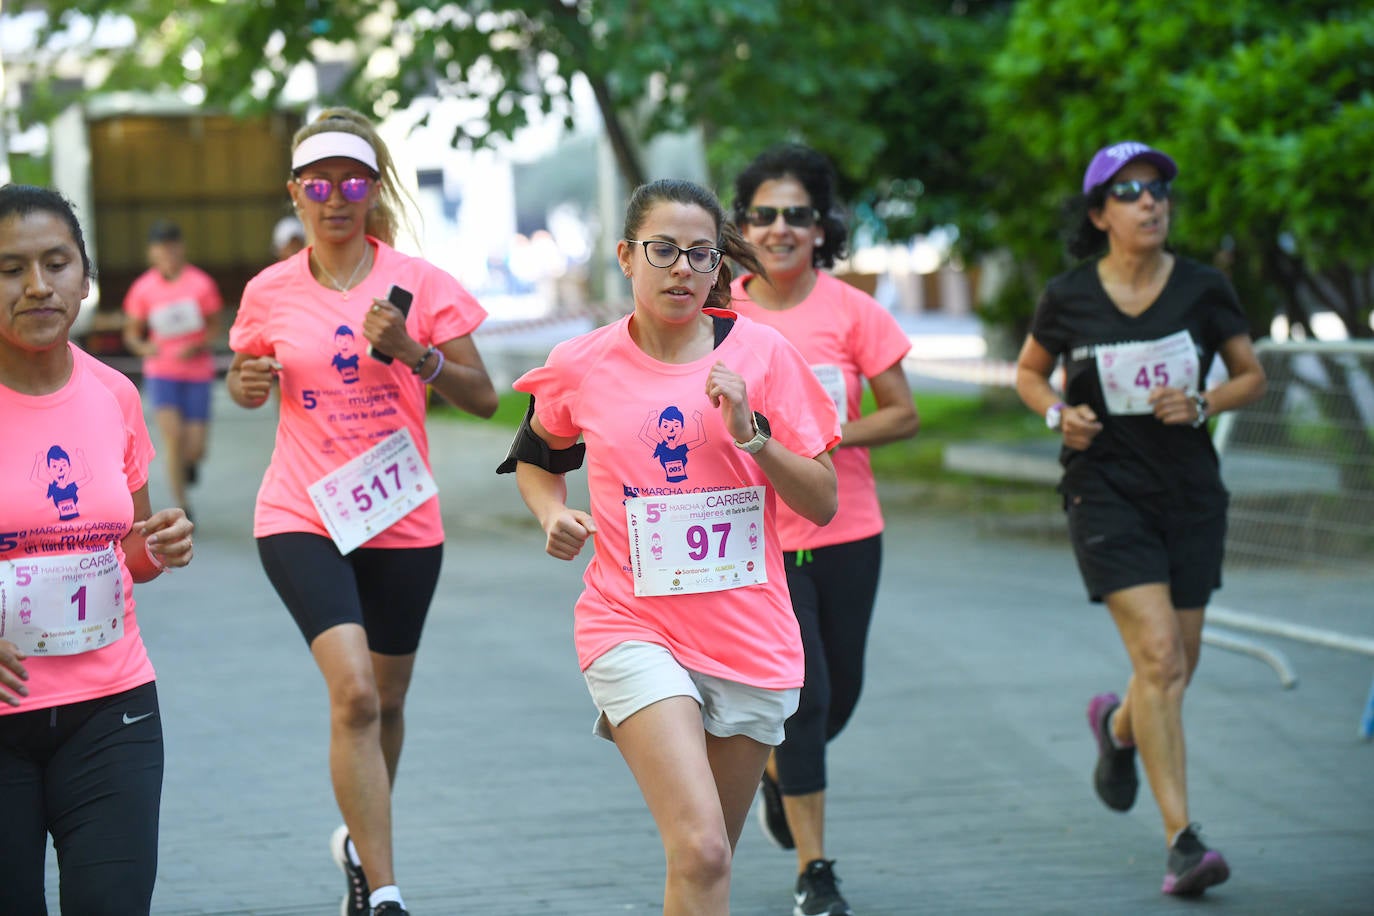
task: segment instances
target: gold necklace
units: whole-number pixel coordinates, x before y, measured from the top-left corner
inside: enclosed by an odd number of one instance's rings
[[[352,287],[360,269],[368,260],[371,252],[369,246],[349,277],[346,283],[342,284],[331,274],[312,250],[311,254],[315,264],[341,294],[344,301],[349,300],[349,291]]]

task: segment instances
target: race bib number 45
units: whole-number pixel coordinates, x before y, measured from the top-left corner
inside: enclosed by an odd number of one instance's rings
[[[1140,415],[1154,413],[1149,401],[1150,392],[1157,387],[1170,387],[1192,392],[1196,390],[1199,379],[1199,360],[1190,332],[1184,330],[1159,340],[1097,346],[1095,356],[1099,376],[1108,412],[1114,415]]]
[[[633,578],[636,597],[711,592],[766,582],[764,521],[765,487],[757,486],[702,493],[632,498],[625,501]]]
[[[124,630],[124,588],[122,570],[112,545],[98,552],[37,557],[0,561],[0,637],[14,643],[29,656],[51,656],[74,655],[105,647],[122,638]]]

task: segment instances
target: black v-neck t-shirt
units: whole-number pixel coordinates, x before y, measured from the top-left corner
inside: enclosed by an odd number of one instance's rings
[[[1120,312],[1100,282],[1096,260],[1086,261],[1049,282],[1037,306],[1029,331],[1039,344],[1062,361],[1065,371],[1065,404],[1088,404],[1104,426],[1087,450],[1062,449],[1060,459],[1065,471],[1060,489],[1067,493],[1078,487],[1104,483],[1128,498],[1162,499],[1173,505],[1198,509],[1226,504],[1216,454],[1205,426],[1165,425],[1150,415],[1109,415],[1095,355],[1100,345],[1161,340],[1183,330],[1190,334],[1199,364],[1198,387],[1203,387],[1218,350],[1225,341],[1248,332],[1248,323],[1231,284],[1219,270],[1178,256],[1157,299],[1136,317]]]

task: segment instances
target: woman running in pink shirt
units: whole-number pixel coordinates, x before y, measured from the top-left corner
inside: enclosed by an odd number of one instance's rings
[[[328,686],[331,719],[330,762],[335,795],[345,823],[331,836],[331,853],[348,880],[343,914],[404,914],[393,866],[390,797],[404,736],[404,705],[424,622],[438,578],[444,537],[425,433],[427,385],[466,412],[489,418],[498,399],[470,334],[487,315],[470,294],[443,270],[391,248],[401,210],[395,174],[387,149],[365,117],[348,109],[329,109],[296,133],[289,191],[313,244],[264,270],[248,283],[229,340],[235,356],[228,375],[229,394],[243,407],[261,407],[278,382],[282,399],[275,448],[258,495],[254,528],[264,568],[305,638]]]
[[[865,651],[881,567],[883,523],[868,448],[913,436],[919,420],[901,362],[912,344],[895,319],[870,296],[821,270],[844,254],[848,230],[838,215],[833,168],[822,153],[790,143],[760,154],[736,179],[735,216],[767,271],[766,276],[745,275],[734,282],[732,303],[739,313],[779,329],[800,350],[840,413],[844,440],[832,455],[837,475],[840,508],[832,522],[823,528],[785,508],[779,510],[779,529],[792,601],[806,651],[806,676],[797,714],[787,720],[786,739],[774,752],[763,777],[759,812],[766,835],[780,847],[797,851],[796,916],[847,916],[851,911],[840,891],[824,842],[827,744],[846,726],[857,704],[863,683]],[[877,407],[865,416],[860,412],[865,381],[873,393]]]
[[[133,587],[192,561],[192,524],[180,507],[151,512],[147,480],[153,451],[137,391],[129,379],[70,344],[69,331],[90,288],[91,267],[80,226],[67,200],[47,189],[13,184],[0,187],[0,424],[7,446],[0,453],[0,762],[0,914],[46,914],[44,861],[49,834],[59,860],[61,909],[69,914],[148,914],[156,876],[164,744],[155,678],[136,619]]]
[[[515,470],[522,497],[545,531],[549,555],[572,561],[592,536],[595,548],[575,610],[575,638],[580,663],[599,714],[595,732],[614,741],[635,776],[660,832],[667,861],[664,914],[728,913],[733,853],[769,750],[783,739],[783,721],[794,711],[802,678],[802,648],[788,596],[776,523],[779,500],[816,524],[825,524],[836,511],[835,475],[827,451],[839,441],[835,409],[800,355],[778,332],[727,311],[730,275],[725,254],[758,271],[757,261],[710,192],[690,182],[666,180],[637,188],[629,204],[617,258],[634,291],[632,315],[555,347],[546,364],[517,379],[516,389],[531,394],[531,408],[501,471]],[[578,466],[586,450],[591,511],[567,506],[564,473]]]

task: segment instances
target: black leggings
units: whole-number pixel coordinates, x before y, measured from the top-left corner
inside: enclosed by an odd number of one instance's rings
[[[330,538],[308,533],[284,533],[257,538],[260,558],[270,580],[309,645],[328,628],[349,622],[364,627],[370,650],[379,654],[401,656],[415,654],[441,569],[443,546],[393,549],[359,548],[344,557]]]
[[[804,795],[826,789],[825,745],[845,727],[855,708],[862,689],[866,643],[872,617],[881,563],[882,546],[880,533],[867,539],[800,552],[785,552],[784,559],[793,608],[799,622],[805,654],[805,677],[797,712],[785,722],[785,742],[775,750],[779,786],[784,795]],[[798,553],[804,561],[798,566]]]
[[[9,916],[46,916],[44,857],[50,832],[60,867],[61,912],[78,916],[137,916],[149,913],[157,868],[159,811],[164,759],[157,691],[152,682],[108,697],[0,717],[0,912]]]

